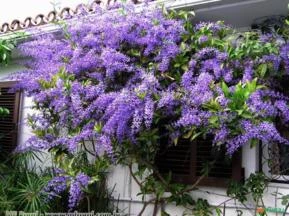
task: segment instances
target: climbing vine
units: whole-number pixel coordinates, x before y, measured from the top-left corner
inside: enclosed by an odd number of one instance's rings
[[[68,207],[71,211],[77,208],[88,186],[98,180],[97,174],[81,167],[71,171],[70,160],[63,166],[60,159],[64,157],[71,158],[79,151],[85,151],[92,159],[92,167],[104,158],[114,164],[126,165],[138,186],[145,205],[139,214],[141,216],[149,204],[154,204],[154,216],[160,207],[163,214],[167,214],[164,208],[165,204],[172,203],[186,207],[192,215],[212,215],[215,210],[219,216],[224,213],[220,206],[212,208],[206,200],[193,198],[191,192],[198,189],[199,182],[208,174],[210,167],[205,168],[200,178],[192,185],[179,184],[172,181],[171,174],[164,175],[160,173],[155,163],[157,152],[161,151],[160,140],[166,140],[167,146],[176,145],[183,139],[192,141],[200,137],[213,136],[212,146],[225,148],[227,156],[231,156],[243,146],[247,145],[256,146],[259,142],[270,143],[289,144],[288,139],[279,132],[276,123],[286,126],[289,122],[288,89],[280,83],[289,75],[289,45],[286,37],[260,33],[255,31],[238,33],[222,22],[193,24],[192,13],[168,11],[157,8],[146,7],[141,11],[136,11],[132,5],[122,5],[117,9],[108,12],[98,8],[95,17],[79,19],[66,24],[61,39],[52,34],[45,34],[18,47],[22,54],[32,60],[25,63],[27,70],[19,73],[15,76],[20,82],[15,88],[23,89],[34,100],[34,108],[38,112],[29,116],[28,121],[35,135],[29,139],[23,149],[46,149],[54,155],[54,162],[60,169],[45,190],[51,200],[69,187]],[[250,194],[258,207],[261,202],[267,179],[261,174],[254,174],[242,185],[233,182],[228,191],[228,195],[244,204]],[[150,201],[146,199],[147,195],[153,195]]]

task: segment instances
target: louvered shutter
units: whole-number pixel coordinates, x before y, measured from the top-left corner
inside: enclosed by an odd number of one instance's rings
[[[231,180],[241,181],[243,178],[243,170],[241,164],[241,151],[234,154],[232,158],[226,157],[225,150],[219,149],[218,151],[213,148],[211,139],[198,139],[192,142],[188,140],[182,140],[175,146],[165,147],[165,145],[161,145],[160,150],[157,155],[156,159],[156,163],[160,173],[167,173],[171,172],[173,181],[178,183],[193,184],[202,174],[202,169],[204,168],[204,164],[214,161],[207,177],[204,178],[200,183],[200,185],[209,186],[226,187]]]
[[[9,91],[11,87],[16,83],[14,82],[4,82],[0,83],[0,107],[8,108],[9,112],[10,112],[8,116],[4,117],[0,117],[0,154],[4,155],[8,153],[8,154],[12,152],[16,147],[17,143],[18,127],[19,114],[20,98],[20,92],[17,92],[13,93]]]

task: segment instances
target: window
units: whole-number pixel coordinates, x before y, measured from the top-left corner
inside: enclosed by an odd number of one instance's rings
[[[160,173],[167,173],[171,172],[172,176],[172,180],[179,183],[192,184],[202,175],[204,167],[208,164],[210,168],[209,169],[208,176],[204,178],[200,183],[200,185],[207,186],[226,187],[231,180],[242,181],[244,174],[241,163],[241,151],[238,152],[231,158],[226,155],[225,149],[215,149],[212,144],[212,139],[203,139],[199,138],[192,142],[188,140],[182,140],[175,146],[166,147],[165,145],[161,146],[161,150],[157,156],[156,163],[159,169]]]
[[[8,108],[9,112],[10,112],[8,116],[0,118],[0,153],[1,155],[5,154],[10,153],[14,150],[17,144],[18,124],[19,117],[20,97],[20,92],[17,92],[13,93],[9,91],[11,87],[16,83],[14,82],[4,82],[0,83],[0,107]]]
[[[289,146],[287,145],[275,143],[271,144],[261,143],[260,146],[260,157],[259,155],[260,163],[260,169],[270,178],[272,182],[289,183]],[[289,129],[283,126],[281,127],[277,127],[280,134],[284,137],[289,138]]]

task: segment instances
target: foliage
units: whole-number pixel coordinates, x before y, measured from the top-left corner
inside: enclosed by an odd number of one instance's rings
[[[15,45],[14,41],[6,40],[0,40],[0,64],[4,64],[7,65],[11,58],[12,51],[16,44]]]
[[[252,173],[249,177],[245,182],[244,184],[237,182],[231,182],[231,183],[227,190],[227,195],[234,198],[234,199],[238,200],[242,203],[243,203],[248,200],[248,195],[250,194],[255,202],[257,202],[262,199],[264,192],[267,187],[268,180],[264,174],[262,173]]]
[[[13,50],[17,45],[17,40],[21,38],[22,39],[29,35],[26,35],[28,34],[21,32],[17,32],[19,33],[15,33],[11,36],[7,37],[2,37],[0,40],[0,66],[3,65],[8,65],[11,60],[12,56],[12,52]]]
[[[23,209],[28,212],[32,212],[42,209],[40,210],[45,210],[47,207],[44,205],[46,204],[45,199],[45,194],[42,194],[42,190],[43,188],[47,183],[43,177],[38,176],[33,173],[25,172],[27,173],[23,173],[22,172],[23,176],[22,178],[18,178],[18,182],[14,188],[10,188],[14,193],[15,197],[13,198],[13,202],[19,205],[18,209]]]
[[[64,206],[63,210],[73,210],[77,207],[90,211],[91,210],[99,211],[104,208],[110,205],[109,198],[111,193],[106,186],[106,172],[109,164],[107,158],[99,158],[92,163],[89,162],[85,152],[79,152],[75,155],[68,155],[62,152],[57,152],[54,156],[54,163],[58,168],[55,170],[53,178],[49,181],[44,190],[48,195],[51,205],[57,205],[57,202],[68,203],[68,209]],[[87,202],[81,202],[84,204],[79,206],[82,198],[86,198]],[[99,204],[105,201],[104,205]]]
[[[251,174],[247,180],[246,181],[246,185],[245,185],[252,194],[253,199],[256,201],[257,201],[262,198],[262,197],[267,185],[267,180],[264,174],[262,173],[259,173],[255,174]]]
[[[3,117],[9,114],[9,110],[6,108],[0,107],[0,116]]]
[[[44,162],[39,159],[45,156],[38,152],[30,151],[19,153],[12,156],[12,159],[0,164],[0,214],[6,210],[14,210],[30,212],[40,211],[41,212],[64,212],[69,210],[68,205],[74,201],[67,196],[70,194],[69,185],[74,184],[74,191],[73,196],[77,192],[78,186],[83,186],[76,183],[85,181],[86,176],[79,171],[80,167],[84,167],[82,170],[92,177],[89,187],[85,188],[82,194],[85,199],[81,201],[76,198],[75,202],[79,202],[78,210],[84,211],[107,212],[112,212],[116,210],[110,201],[112,190],[107,187],[106,182],[106,176],[107,164],[106,160],[98,160],[93,164],[89,164],[83,153],[78,154],[72,158],[66,158],[62,155],[57,158],[61,164],[62,170],[58,168],[48,167],[42,170],[38,166]],[[68,181],[61,185],[63,179]]]
[[[4,107],[0,107],[0,118],[2,118],[8,115],[9,115],[9,110],[8,109]],[[2,133],[0,133],[0,140],[1,142],[1,138],[5,135]]]
[[[28,166],[29,162],[32,159],[36,160],[35,154],[27,151],[24,155],[18,156],[14,156],[12,160],[7,161],[1,164],[0,169],[0,198],[0,211],[11,210],[24,210],[30,212],[47,210],[49,208],[46,204],[46,197],[42,190],[47,183],[48,177],[41,174],[36,174],[35,168],[31,167],[29,170]]]
[[[202,199],[198,199],[196,202],[196,204],[193,211],[194,211],[194,215],[199,216],[209,216],[213,215],[212,211],[210,210],[210,206],[208,202],[207,201],[207,200]]]
[[[203,200],[194,201],[188,192],[197,188],[199,180],[190,187],[173,183],[170,174],[166,176],[161,175],[154,163],[157,150],[161,151],[159,143],[164,139],[169,145],[178,144],[179,139],[195,139],[199,136],[214,136],[213,145],[224,146],[229,156],[245,145],[254,145],[258,142],[289,144],[288,140],[280,135],[275,124],[279,118],[285,126],[289,121],[288,93],[281,81],[289,75],[289,45],[284,37],[277,38],[271,35],[265,35],[256,32],[236,33],[222,22],[192,24],[190,13],[182,12],[164,12],[158,8],[146,8],[138,12],[132,5],[123,5],[114,13],[97,8],[95,17],[79,19],[64,26],[63,37],[46,34],[19,46],[24,55],[32,60],[26,63],[27,70],[14,76],[21,81],[17,87],[24,90],[33,98],[37,112],[28,118],[35,135],[27,141],[26,149],[45,149],[52,153],[59,170],[49,183],[47,192],[56,197],[69,188],[69,210],[76,208],[90,184],[97,182],[99,169],[98,164],[104,160],[104,170],[108,167],[106,161],[127,165],[140,188],[142,197],[151,193],[155,195],[152,200],[145,202],[144,208],[153,201],[157,207],[158,203],[174,202],[178,205],[195,205],[195,211],[207,216],[212,213],[207,209],[208,203]],[[262,184],[255,184],[264,178],[258,174],[250,177],[246,187],[253,194],[255,201],[259,199],[264,189]],[[91,156],[91,160],[86,159],[85,166],[78,166],[78,151],[85,151],[85,157]],[[236,187],[227,193],[245,201],[244,193]],[[166,191],[170,192],[170,196],[165,196]]]
[[[248,188],[243,184],[239,182],[233,182],[235,181],[231,182],[227,190],[227,194],[229,197],[233,197],[234,199],[238,200],[242,203],[245,203],[243,202],[247,201]]]

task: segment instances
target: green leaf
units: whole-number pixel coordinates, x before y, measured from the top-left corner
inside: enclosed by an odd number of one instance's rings
[[[221,83],[221,87],[223,91],[225,96],[228,97],[229,97],[230,91],[228,87],[225,82],[222,81]]]
[[[245,111],[241,109],[240,109],[241,110],[236,110],[236,111],[240,117],[243,113]]]
[[[267,64],[260,64],[258,67],[257,71],[258,71],[260,77],[264,78],[266,74],[268,66]]]
[[[190,141],[192,141],[196,139],[196,138],[202,134],[202,132],[197,132],[199,133],[195,133],[192,137],[191,135]]]
[[[176,146],[178,142],[178,139],[180,138],[176,137],[173,141],[174,145]]]
[[[222,214],[222,210],[220,208],[216,208],[215,210],[217,214],[217,216],[221,216]]]
[[[252,92],[256,91],[257,85],[257,78],[254,78],[251,82],[247,82],[246,85],[249,91]]]
[[[216,112],[220,110],[220,108],[221,108],[219,103],[216,98],[215,100],[213,99],[211,100],[207,103],[203,105],[203,107],[213,112],[216,111]]]
[[[183,138],[188,139],[191,137],[194,131],[192,128],[187,134],[183,135]]]
[[[259,143],[259,141],[255,139],[252,139],[250,142],[250,147],[252,148],[258,145]]]
[[[244,113],[243,114],[242,112],[241,117],[248,119],[252,119],[253,117],[254,116],[250,113],[246,112]]]
[[[99,176],[93,176],[90,181],[90,184],[97,182],[101,179],[100,178]]]
[[[97,133],[101,133],[102,129],[102,126],[101,121],[100,123],[96,123],[94,127],[94,129]]]

